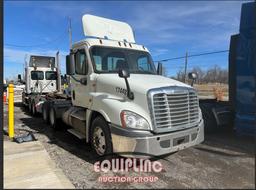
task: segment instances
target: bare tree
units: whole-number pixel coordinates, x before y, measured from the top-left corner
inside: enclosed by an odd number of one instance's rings
[[[180,69],[177,73],[176,78],[177,80],[182,81],[183,81],[185,76],[184,69]]]
[[[207,83],[223,83],[227,84],[228,82],[228,71],[227,69],[223,69],[217,65],[214,65],[213,67],[206,70],[202,70],[199,66],[194,67],[188,72],[193,72],[197,73],[198,77],[196,81],[194,81],[198,84]],[[183,81],[184,77],[184,70],[182,69],[177,72],[175,79],[180,80],[178,81]]]

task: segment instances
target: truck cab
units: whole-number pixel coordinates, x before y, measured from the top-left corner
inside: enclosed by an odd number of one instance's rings
[[[93,148],[98,155],[117,153],[121,154],[134,153],[158,156],[166,154],[201,143],[204,139],[204,125],[198,99],[197,92],[191,86],[169,78],[160,75],[161,73],[155,67],[149,51],[144,45],[140,45],[135,42],[133,31],[131,27],[126,23],[95,16],[91,15],[84,15],[82,21],[86,38],[74,44],[67,58],[66,68],[67,73],[70,77],[71,93],[71,104],[73,105],[62,112],[58,110],[57,106],[49,111],[50,125],[55,126],[56,118],[61,117],[64,122],[73,128],[69,131],[80,138],[84,137],[86,141],[91,143]]]
[[[25,82],[26,86],[25,91],[27,94],[36,93],[47,93],[52,92],[57,90],[57,73],[55,63],[55,57],[42,56],[38,56],[32,55],[30,58],[29,64],[25,69]]]
[[[25,85],[25,88],[22,95],[22,100],[24,105],[28,106],[30,111],[34,114],[40,110],[37,110],[38,106],[37,105],[40,99],[45,95],[49,93],[55,92],[57,89],[57,67],[55,61],[55,57],[47,56],[32,55],[31,54],[30,59],[28,64],[26,64],[24,75],[24,80],[22,81]],[[21,76],[19,76],[19,80],[21,81]]]

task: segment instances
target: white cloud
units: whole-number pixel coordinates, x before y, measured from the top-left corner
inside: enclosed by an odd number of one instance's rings
[[[56,56],[57,51],[55,50],[50,49],[48,50],[41,49],[33,50],[21,50],[9,48],[4,47],[4,65],[8,64],[18,64],[23,65],[25,62],[25,58],[28,62],[29,60],[29,56],[32,55],[39,55]],[[59,56],[60,54],[60,58],[61,70],[64,71],[65,69],[65,56],[69,53],[65,51],[60,51]]]
[[[168,49],[160,48],[156,49],[153,49],[151,52],[152,56],[159,56],[167,53],[170,51]]]
[[[242,2],[189,2],[148,2],[143,7],[136,6],[127,21],[135,28],[135,32],[140,38],[139,40],[145,43],[153,45],[166,45],[174,43],[179,44],[186,43],[191,45],[191,42],[196,45],[204,46],[204,44],[210,48],[211,42],[208,41],[213,38],[212,45],[220,44],[219,49],[226,47],[229,40],[229,36],[238,32],[240,16],[240,11]]]

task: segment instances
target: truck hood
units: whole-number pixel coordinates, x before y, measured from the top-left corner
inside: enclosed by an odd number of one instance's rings
[[[128,79],[129,84],[131,89],[131,91],[137,91],[135,92],[145,93],[149,90],[155,88],[157,88],[169,86],[173,86],[186,87],[190,88],[192,87],[176,80],[172,79],[162,76],[158,75],[142,74],[130,74],[130,76]],[[124,79],[119,77],[118,74],[101,74],[97,76],[97,81],[106,85],[115,87],[126,88]]]
[[[100,113],[106,117],[104,118],[112,118],[106,120],[115,124],[121,126],[121,121],[119,115],[123,110],[128,110],[132,112],[137,113],[144,118],[150,123],[151,129],[153,128],[152,126],[150,114],[149,115],[150,109],[147,94],[149,90],[156,88],[167,87],[171,87],[175,86],[182,87],[191,88],[190,86],[175,80],[165,77],[157,75],[143,74],[130,74],[128,81],[130,85],[131,90],[134,94],[134,99],[132,100],[128,99],[126,95],[127,93],[126,87],[124,79],[119,77],[118,74],[97,74],[93,80],[96,80],[96,88],[92,95],[94,100],[91,109],[100,110]]]

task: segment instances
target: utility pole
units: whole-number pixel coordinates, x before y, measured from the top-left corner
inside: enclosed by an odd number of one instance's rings
[[[26,53],[24,57],[23,70],[23,81],[25,78],[25,69],[28,67],[27,58],[28,55]]]
[[[186,51],[185,61],[185,65],[184,78],[184,83],[186,83],[187,73],[187,64],[188,54]]]
[[[59,50],[56,54],[56,58],[57,68],[57,88],[58,92],[61,92],[61,78],[60,65],[59,54]]]
[[[71,19],[69,16],[69,29],[68,27],[69,37],[70,49],[72,49],[72,30],[71,23]]]

